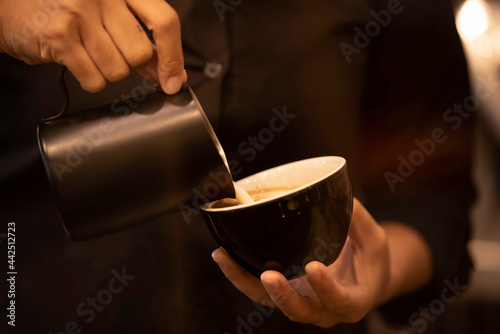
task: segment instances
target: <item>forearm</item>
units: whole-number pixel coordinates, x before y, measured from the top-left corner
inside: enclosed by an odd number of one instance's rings
[[[387,221],[380,223],[386,233],[389,251],[390,265],[390,279],[384,297],[379,304],[381,304],[399,295],[416,290],[426,284],[432,276],[433,270],[433,259],[431,249],[420,233],[408,225],[398,222]]]

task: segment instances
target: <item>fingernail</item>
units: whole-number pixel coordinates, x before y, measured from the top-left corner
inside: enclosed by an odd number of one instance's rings
[[[217,250],[216,249],[213,253],[212,251],[212,257],[214,261],[222,270],[226,269],[228,266],[227,262],[223,259],[216,255]]]
[[[320,270],[316,269],[317,270],[311,269],[311,267],[310,266],[306,266],[306,274],[308,279],[316,282],[321,280],[322,275]]]
[[[174,94],[178,92],[181,88],[183,83],[183,74],[175,76],[173,76],[169,77],[166,82],[162,85],[162,87],[165,93],[170,94]]]

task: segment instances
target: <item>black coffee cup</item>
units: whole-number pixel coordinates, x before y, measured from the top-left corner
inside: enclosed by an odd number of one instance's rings
[[[253,203],[218,208],[217,201],[202,205],[202,212],[208,227],[217,243],[242,267],[258,278],[263,271],[271,269],[282,273],[289,279],[303,275],[303,269],[308,262],[315,260],[327,265],[332,264],[338,257],[347,237],[352,213],[353,199],[351,186],[345,159],[340,157],[328,156],[298,161],[266,170],[235,182],[256,199],[263,198]]]

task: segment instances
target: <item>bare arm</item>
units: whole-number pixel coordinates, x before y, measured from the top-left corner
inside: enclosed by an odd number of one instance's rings
[[[407,225],[396,222],[382,222],[381,225],[385,231],[389,248],[390,266],[390,281],[387,287],[386,294],[382,299],[381,302],[387,301],[395,296],[413,291],[419,288],[429,281],[432,275],[433,265],[432,254],[429,247],[426,242],[420,234],[412,228]]]

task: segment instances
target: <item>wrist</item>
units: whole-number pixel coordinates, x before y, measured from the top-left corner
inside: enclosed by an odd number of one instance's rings
[[[386,232],[389,252],[389,276],[388,283],[385,290],[381,295],[379,304],[382,304],[395,297],[418,289],[428,283],[432,276],[433,270],[433,258],[431,250],[428,244],[420,233],[408,225],[398,222],[382,222],[381,225]]]

